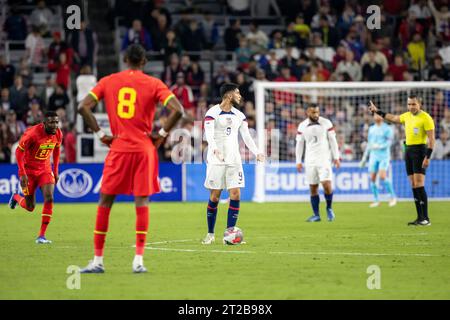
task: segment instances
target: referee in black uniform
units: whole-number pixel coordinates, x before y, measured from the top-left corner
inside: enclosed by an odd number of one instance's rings
[[[426,169],[429,165],[431,156],[435,142],[435,128],[433,119],[429,114],[421,109],[421,99],[415,95],[410,95],[407,101],[408,111],[400,115],[395,115],[381,111],[370,100],[369,107],[369,111],[380,115],[387,121],[398,124],[403,124],[405,128],[406,144],[405,159],[406,171],[412,187],[417,213],[417,219],[407,224],[410,225],[429,226],[431,223],[428,214],[428,200],[424,185],[425,185],[425,177]]]

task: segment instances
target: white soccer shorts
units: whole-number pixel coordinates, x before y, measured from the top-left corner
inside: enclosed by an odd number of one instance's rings
[[[310,185],[316,185],[323,181],[331,181],[333,176],[332,168],[331,165],[327,165],[329,166],[306,166],[305,169],[307,183]]]
[[[245,187],[245,179],[243,170],[242,165],[225,165],[207,164],[207,170],[206,177],[204,185],[207,189],[224,189],[241,188]]]

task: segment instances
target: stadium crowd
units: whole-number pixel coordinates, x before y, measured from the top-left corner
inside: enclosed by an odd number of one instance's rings
[[[450,81],[450,72],[447,67],[450,63],[450,6],[448,0],[395,0],[363,1],[345,0],[335,1],[317,0],[290,1],[286,0],[270,1],[217,1],[217,5],[223,6],[229,16],[223,26],[209,13],[198,10],[195,1],[185,1],[182,12],[173,12],[170,1],[130,1],[116,0],[110,11],[111,22],[116,17],[122,17],[126,30],[121,41],[121,50],[125,50],[130,43],[140,43],[149,53],[149,57],[163,60],[163,73],[153,75],[159,77],[168,85],[184,106],[189,116],[181,124],[182,128],[194,133],[192,141],[200,134],[195,121],[201,121],[208,107],[219,99],[218,88],[226,81],[238,82],[244,102],[241,107],[249,119],[250,128],[255,125],[254,90],[253,81],[258,80],[300,82],[327,81]],[[21,17],[12,9],[3,27],[9,39],[25,40],[27,53],[18,66],[9,65],[4,59],[0,60],[0,75],[2,90],[0,112],[0,161],[9,161],[11,148],[26,127],[38,121],[45,109],[60,111],[64,132],[76,134],[65,113],[75,107],[68,106],[67,91],[71,84],[71,79],[76,79],[78,99],[97,82],[91,71],[95,66],[97,39],[95,33],[83,22],[82,33],[74,32],[65,42],[60,33],[53,32],[40,24],[45,18],[32,18],[49,14],[44,1],[40,1],[29,17]],[[365,135],[370,119],[356,103],[349,108],[334,104],[332,100],[323,100],[321,107],[324,115],[336,124],[338,139],[344,160],[358,160],[363,153]],[[301,98],[277,94],[273,92],[266,105],[266,129],[282,126],[282,160],[294,160],[295,127],[305,116]],[[436,94],[427,108],[433,108],[433,115],[438,123],[438,134],[445,147],[450,125],[449,101],[445,94]],[[233,64],[227,54],[210,76],[202,68],[203,53],[223,49],[234,55]],[[366,7],[372,3],[381,6],[381,29],[369,30],[366,25]],[[41,93],[36,93],[32,78],[33,71],[46,68],[52,73]],[[265,19],[269,14],[284,21],[267,31]],[[393,158],[401,157],[401,131],[397,130]],[[167,142],[160,154],[162,160],[169,160],[174,143]],[[54,38],[49,48],[43,45],[42,36]],[[163,112],[156,124],[156,129],[164,122],[165,116]],[[450,158],[450,152],[443,152],[435,157]],[[398,111],[405,110],[400,105]],[[244,19],[251,15],[253,19]]]

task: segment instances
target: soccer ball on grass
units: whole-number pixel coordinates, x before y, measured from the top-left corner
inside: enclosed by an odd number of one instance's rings
[[[227,228],[224,233],[224,239],[223,237],[224,244],[233,245],[241,244],[243,241],[243,233],[241,229],[237,227],[229,227],[231,228]]]

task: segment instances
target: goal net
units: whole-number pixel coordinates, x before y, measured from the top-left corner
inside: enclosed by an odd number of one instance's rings
[[[342,162],[341,169],[334,169],[333,183],[335,199],[346,201],[372,201],[369,185],[369,176],[367,167],[360,168],[359,164],[367,144],[368,129],[373,122],[373,118],[366,108],[370,99],[383,111],[396,114],[400,114],[407,111],[407,98],[409,94],[415,94],[422,98],[422,108],[432,116],[435,122],[437,143],[431,164],[427,172],[426,185],[429,197],[435,199],[450,198],[450,159],[450,147],[446,147],[450,142],[445,143],[446,134],[450,129],[450,83],[444,82],[360,82],[356,83],[334,82],[316,82],[312,83],[290,82],[255,82],[256,110],[256,128],[259,144],[266,151],[267,161],[263,164],[257,164],[255,171],[255,182],[254,201],[299,201],[309,199],[309,187],[306,182],[304,173],[297,173],[295,162],[295,149],[297,128],[300,122],[306,119],[306,107],[308,103],[316,103],[320,108],[321,116],[331,120],[335,128]],[[412,192],[407,178],[403,160],[404,149],[403,144],[405,136],[403,126],[391,124],[394,130],[394,139],[391,149],[391,165],[388,171],[388,178],[392,180],[398,198],[412,198]],[[382,186],[379,186],[381,200],[387,196]],[[444,151],[437,149],[444,145]]]

